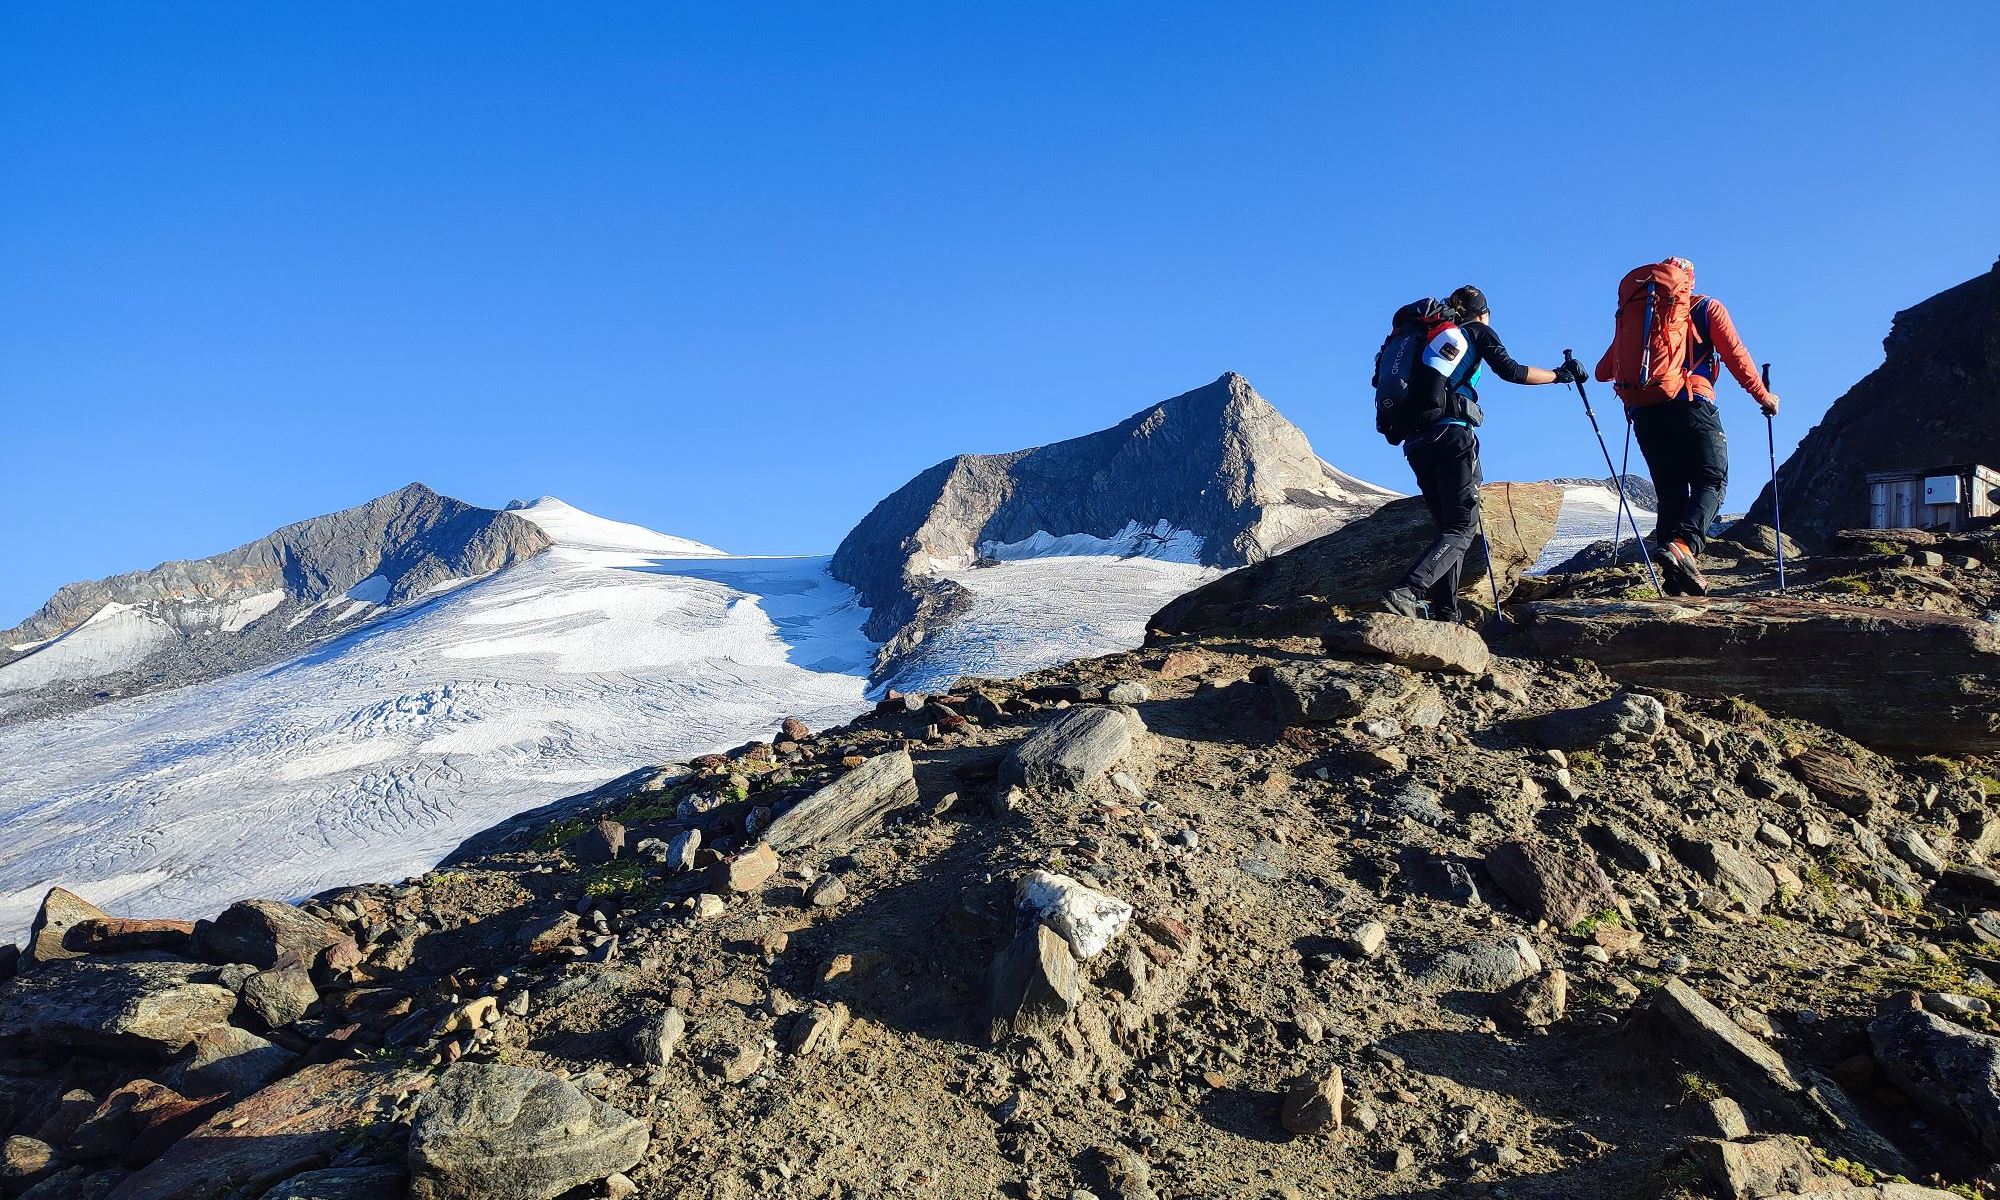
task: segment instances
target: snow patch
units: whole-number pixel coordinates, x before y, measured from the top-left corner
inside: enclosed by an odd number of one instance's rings
[[[230,633],[239,632],[283,604],[287,594],[280,589],[258,594],[232,602],[224,606],[220,614],[220,631]]]
[[[626,550],[676,556],[722,556],[725,552],[699,542],[662,534],[639,525],[610,520],[582,511],[552,496],[544,496],[532,503],[509,511],[536,524],[559,546],[604,550]]]
[[[1005,678],[1080,658],[1135,648],[1144,641],[1147,620],[1170,600],[1226,573],[1224,569],[1150,557],[1058,556],[1014,560],[945,574],[972,593],[967,614],[930,635],[901,665],[892,685],[903,691],[938,691],[964,676]]]
[[[390,581],[384,576],[377,574],[363,580],[347,590],[345,594],[346,598],[369,605],[381,605],[386,603],[391,587]]]
[[[1632,533],[1619,514],[1619,497],[1615,490],[1600,484],[1564,484],[1562,501],[1554,533],[1530,571],[1537,574],[1551,571],[1594,542],[1614,538],[1614,525],[1623,539],[1630,540]],[[1641,534],[1651,535],[1655,513],[1631,502],[1631,511]]]
[[[148,611],[117,602],[105,604],[82,623],[23,658],[0,667],[0,692],[28,690],[54,682],[90,678],[133,667],[178,640],[178,633],[164,621]]]
[[[981,542],[978,551],[983,559],[1006,561],[1053,557],[1101,556],[1123,558],[1139,557],[1198,565],[1204,539],[1191,531],[1177,528],[1163,518],[1148,526],[1132,520],[1117,533],[1108,538],[1078,533],[1057,536],[1040,530],[1028,538],[1011,543]]]

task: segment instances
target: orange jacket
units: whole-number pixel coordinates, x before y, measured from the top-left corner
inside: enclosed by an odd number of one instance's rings
[[[1708,374],[1714,371],[1714,360],[1726,366],[1742,388],[1759,402],[1769,395],[1762,382],[1754,359],[1743,343],[1725,306],[1716,298],[1696,295],[1693,301],[1698,305],[1706,302],[1709,342],[1696,345],[1693,352],[1695,367],[1688,375],[1695,395],[1713,402],[1716,387]],[[1608,347],[1595,369],[1595,378],[1602,383],[1612,381],[1612,352]]]

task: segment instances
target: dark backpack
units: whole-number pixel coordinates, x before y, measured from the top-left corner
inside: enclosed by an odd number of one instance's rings
[[[1423,424],[1414,408],[1413,379],[1424,348],[1441,332],[1456,327],[1456,313],[1441,301],[1429,297],[1400,307],[1392,318],[1392,328],[1378,352],[1373,380],[1376,400],[1376,429],[1394,446],[1420,430]]]

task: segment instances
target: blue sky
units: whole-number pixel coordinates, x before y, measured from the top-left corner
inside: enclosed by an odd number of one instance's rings
[[[1730,306],[1755,355],[1774,361],[1787,444],[1879,359],[1890,315],[1994,262],[2000,102],[1989,85],[2000,7],[1984,1],[1897,13],[1869,4],[1723,6],[1705,27],[1623,6],[1361,5],[304,4],[8,5],[0,10],[0,626],[26,615],[60,583],[209,553],[416,480],[480,504],[551,492],[589,509],[746,552],[825,552],[882,494],[952,452],[1008,450],[1093,430],[1232,369],[1244,373],[1341,468],[1407,490],[1407,467],[1373,432],[1365,379],[1388,314],[1402,301],[1472,280],[1487,290],[1509,348],[1538,366],[1603,348],[1618,275],[1637,263],[1680,253]],[[1603,473],[1573,392],[1487,388],[1489,478]],[[1765,471],[1762,420],[1732,386],[1722,399],[1734,446],[1731,510],[1746,506]]]

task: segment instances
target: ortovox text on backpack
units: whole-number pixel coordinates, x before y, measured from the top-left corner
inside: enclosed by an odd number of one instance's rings
[[[1423,428],[1422,414],[1413,410],[1422,399],[1413,388],[1413,376],[1427,349],[1440,334],[1457,329],[1454,311],[1436,299],[1427,298],[1402,306],[1392,320],[1392,329],[1377,354],[1374,381],[1376,392],[1376,429],[1394,446]]]

